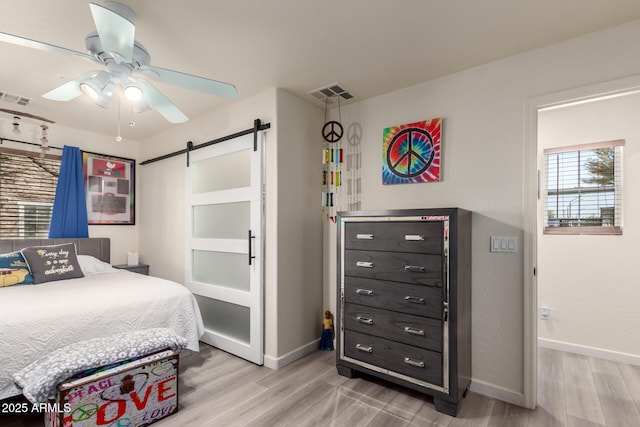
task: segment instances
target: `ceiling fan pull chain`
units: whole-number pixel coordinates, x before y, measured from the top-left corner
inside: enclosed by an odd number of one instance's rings
[[[122,138],[120,134],[121,110],[121,98],[119,94],[118,95],[118,115],[117,128],[117,132],[116,141],[119,142],[123,139]]]
[[[134,127],[136,124],[134,120],[134,110],[133,103],[131,103],[130,106],[130,118],[129,125],[130,127]]]

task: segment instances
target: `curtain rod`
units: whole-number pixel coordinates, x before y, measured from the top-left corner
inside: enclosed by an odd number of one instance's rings
[[[254,120],[254,127],[232,134],[225,136],[193,146],[191,141],[188,142],[188,147],[184,149],[180,150],[147,160],[141,162],[140,165],[144,165],[169,158],[184,154],[197,149],[202,148],[239,137],[260,131],[265,130],[270,128],[270,123],[261,124],[259,119]]]
[[[1,144],[6,141],[36,146],[38,147],[42,147],[42,145],[40,144],[29,142],[17,140],[1,137],[0,138],[0,144]],[[61,150],[63,150],[64,149],[59,147],[53,146],[46,146],[49,148]]]

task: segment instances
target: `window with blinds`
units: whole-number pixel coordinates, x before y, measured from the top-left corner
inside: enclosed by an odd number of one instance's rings
[[[60,158],[52,156],[42,159],[37,157],[38,153],[33,153],[0,148],[0,238],[47,238],[60,165]]]
[[[545,215],[544,234],[622,234],[622,154],[624,139],[599,143],[549,149],[544,149],[545,167]]]

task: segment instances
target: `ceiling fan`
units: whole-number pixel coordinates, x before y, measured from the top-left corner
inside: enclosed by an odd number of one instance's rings
[[[84,40],[88,54],[41,42],[5,33],[0,32],[0,41],[17,45],[89,60],[105,66],[107,70],[94,70],[81,75],[42,95],[44,98],[60,101],[70,101],[84,93],[93,99],[95,103],[105,108],[116,90],[121,89],[126,98],[133,102],[133,109],[136,113],[151,109],[155,110],[171,123],[184,123],[189,118],[159,90],[150,84],[148,78],[196,91],[227,98],[233,98],[238,94],[235,86],[231,84],[161,68],[150,65],[150,56],[147,50],[134,39],[135,29],[133,11],[126,6],[115,2],[108,1],[103,4],[90,3],[90,8],[97,31],[89,33]]]

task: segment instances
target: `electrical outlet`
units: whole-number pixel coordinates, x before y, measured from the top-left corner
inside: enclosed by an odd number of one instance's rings
[[[545,306],[541,306],[540,309],[540,318],[544,320],[545,320],[549,319],[550,315],[550,311],[549,307]]]

